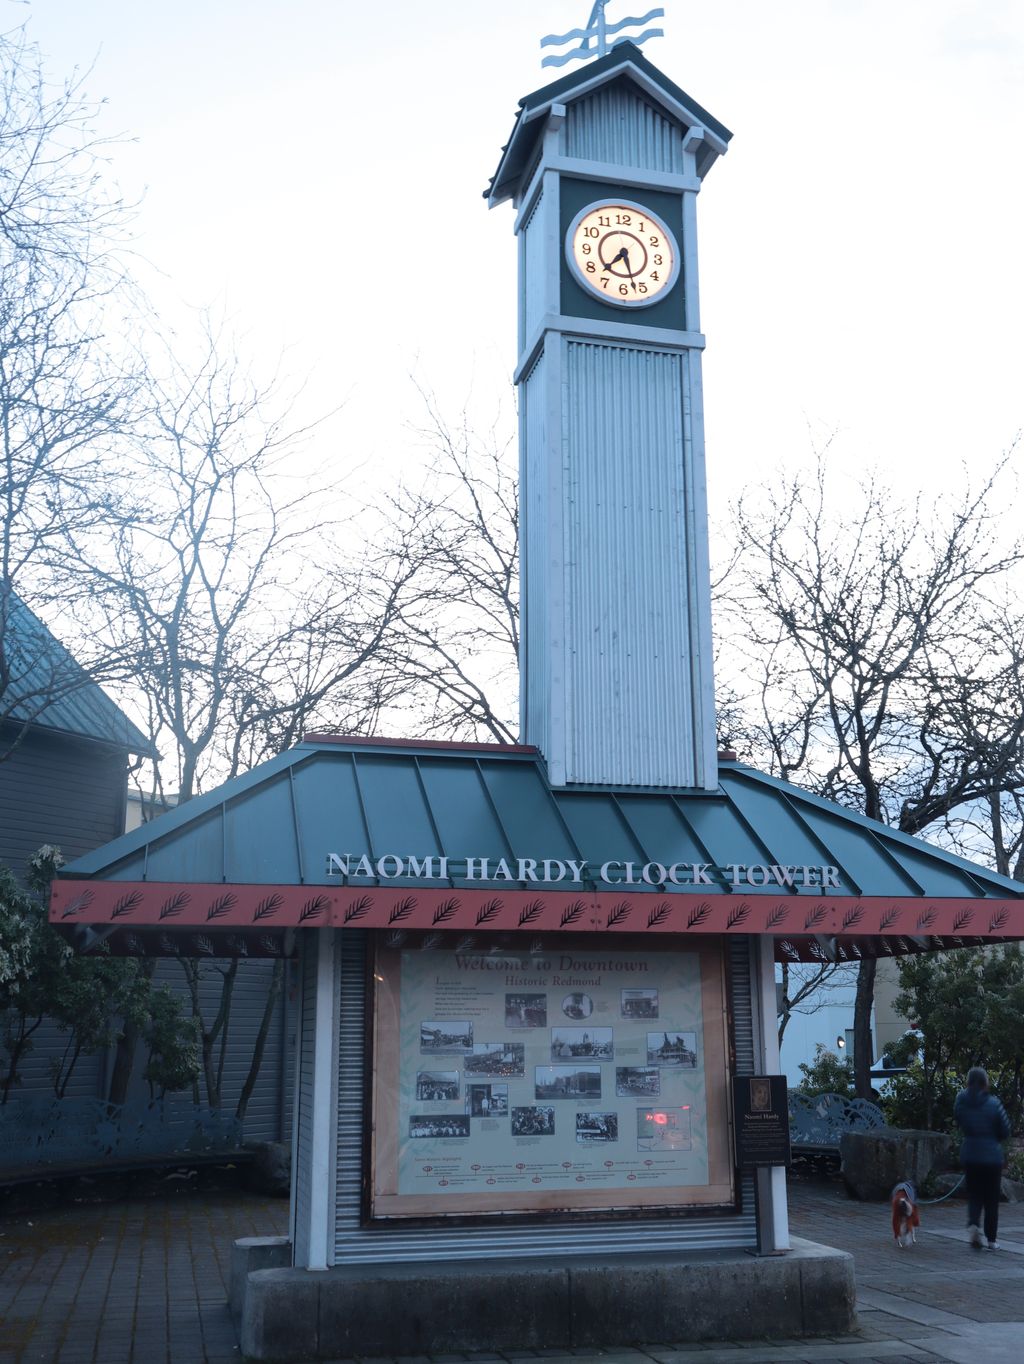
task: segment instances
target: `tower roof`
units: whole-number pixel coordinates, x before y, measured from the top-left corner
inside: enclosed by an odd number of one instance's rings
[[[447,745],[316,737],[71,863],[55,886],[52,918],[65,927],[101,924],[113,950],[189,952],[167,929],[199,932],[206,952],[219,932],[229,954],[236,938],[256,935],[247,950],[271,950],[285,928],[328,924],[432,930],[585,928],[597,916],[602,930],[771,933],[782,959],[828,950],[845,959],[1024,936],[1024,885],[734,761],[722,761],[717,791],[550,786],[541,754],[523,746]],[[578,884],[516,879],[538,859],[570,859],[588,871]],[[432,885],[417,874],[382,877],[375,860],[393,863],[401,855],[447,860]],[[638,872],[648,862],[705,868],[690,884],[650,884]],[[732,884],[723,871],[736,862],[783,874],[784,884]],[[635,868],[632,881],[596,890],[598,867],[608,857]],[[472,874],[466,857],[508,860],[514,880]],[[800,882],[807,865],[829,864],[837,873],[833,888]],[[352,865],[343,875],[332,874],[330,853],[352,854]]]
[[[543,130],[547,115],[555,104],[566,104],[592,94],[602,86],[622,80],[630,81],[684,128],[701,127],[706,136],[697,156],[697,170],[702,179],[719,155],[723,154],[733,134],[645,57],[635,44],[625,41],[617,44],[607,55],[581,67],[522,98],[510,139],[503,149],[497,169],[484,195],[492,207],[513,196],[525,170],[531,165],[535,145]]]

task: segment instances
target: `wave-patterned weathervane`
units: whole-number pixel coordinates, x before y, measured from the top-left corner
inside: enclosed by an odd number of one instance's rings
[[[577,28],[561,35],[549,34],[540,40],[541,47],[558,47],[575,39],[582,40],[578,46],[560,54],[547,56],[542,59],[542,66],[561,66],[572,60],[588,60],[594,57],[603,57],[618,43],[627,40],[638,46],[654,37],[665,36],[662,28],[649,28],[638,34],[622,33],[624,29],[638,28],[655,19],[664,17],[664,8],[657,7],[640,16],[624,18],[613,24],[607,23],[605,15],[607,0],[596,0],[585,28]]]

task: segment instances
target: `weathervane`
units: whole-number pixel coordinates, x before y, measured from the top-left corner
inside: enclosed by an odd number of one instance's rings
[[[635,36],[625,34],[610,41],[611,36],[628,27],[638,27],[654,19],[664,17],[664,8],[657,7],[638,17],[627,17],[613,24],[607,24],[605,16],[606,0],[596,0],[585,28],[574,29],[562,35],[550,34],[541,39],[541,47],[558,46],[577,38],[582,40],[580,45],[564,53],[543,57],[542,66],[560,66],[574,59],[587,60],[593,57],[602,57],[620,42],[628,40],[638,46],[651,38],[665,35],[662,28],[650,28]]]

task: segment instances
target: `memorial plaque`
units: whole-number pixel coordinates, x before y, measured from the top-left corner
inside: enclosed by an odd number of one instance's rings
[[[788,1166],[791,1162],[789,1115],[786,1077],[782,1075],[733,1078],[734,1106],[734,1125],[736,1164],[741,1168],[765,1166]]]

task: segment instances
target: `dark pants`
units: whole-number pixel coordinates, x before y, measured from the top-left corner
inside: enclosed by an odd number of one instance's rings
[[[984,1210],[984,1234],[989,1243],[997,1239],[998,1216],[1002,1171],[1001,1165],[965,1163],[964,1167],[968,1207],[968,1226],[981,1226],[982,1210]]]

